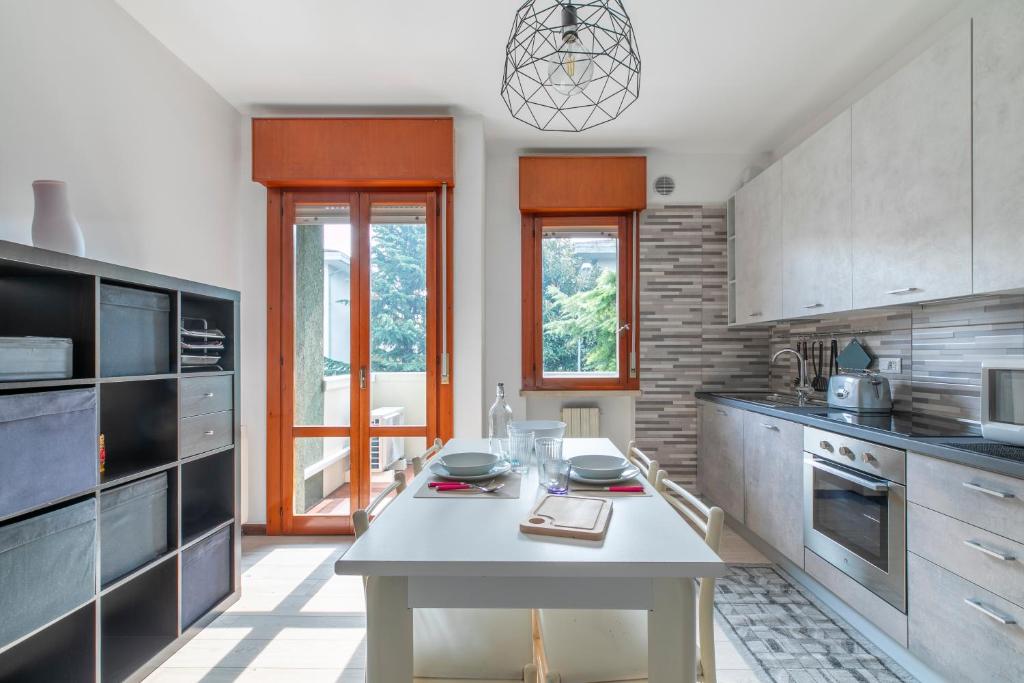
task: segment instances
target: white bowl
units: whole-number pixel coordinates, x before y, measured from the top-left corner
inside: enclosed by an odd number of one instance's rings
[[[612,479],[620,476],[629,465],[628,460],[621,456],[597,454],[575,456],[569,459],[573,472],[584,478],[593,479]]]
[[[486,474],[497,464],[500,459],[498,455],[490,453],[474,452],[465,452],[446,454],[438,459],[446,470],[453,475],[460,476],[473,476]]]
[[[509,425],[509,432],[533,432],[536,438],[548,437],[559,438],[563,438],[566,427],[566,423],[558,421],[548,420],[520,420],[518,421],[512,421]]]

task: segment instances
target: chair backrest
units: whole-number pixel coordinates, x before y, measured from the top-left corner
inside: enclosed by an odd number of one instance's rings
[[[658,473],[658,462],[650,458],[635,446],[635,441],[630,441],[626,453],[627,459],[639,468],[646,478],[651,484],[656,486]]]
[[[371,516],[376,508],[386,501],[392,492],[399,494],[406,488],[406,482],[405,473],[401,471],[396,471],[394,475],[394,481],[392,482],[374,498],[366,508],[356,510],[353,515],[353,524],[355,537],[359,538],[368,531],[371,518]]]
[[[704,539],[707,544],[716,554],[719,550],[724,522],[724,513],[721,508],[707,505],[677,483],[667,478],[667,473],[663,470],[659,470],[656,479],[656,488],[671,505],[693,526],[704,535]]]
[[[432,446],[422,454],[414,457],[412,463],[414,475],[418,475],[429,461],[436,456],[443,447],[443,443],[440,438],[435,438]]]

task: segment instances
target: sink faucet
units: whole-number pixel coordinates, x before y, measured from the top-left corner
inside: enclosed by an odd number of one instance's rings
[[[808,379],[807,359],[796,349],[787,347],[780,350],[773,355],[770,362],[773,363],[782,355],[787,354],[792,354],[798,359],[799,379],[799,383],[796,389],[801,405],[809,398],[813,391]]]

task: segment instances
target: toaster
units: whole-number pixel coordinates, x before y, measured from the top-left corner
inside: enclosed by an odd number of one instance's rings
[[[875,373],[866,371],[857,373],[846,371],[830,377],[828,389],[828,406],[839,410],[863,413],[890,413],[892,409],[892,398],[890,385],[888,379]]]

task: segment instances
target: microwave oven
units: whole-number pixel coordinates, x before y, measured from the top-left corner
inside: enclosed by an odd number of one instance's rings
[[[1024,446],[1024,359],[996,359],[982,361],[981,422],[983,438]]]

